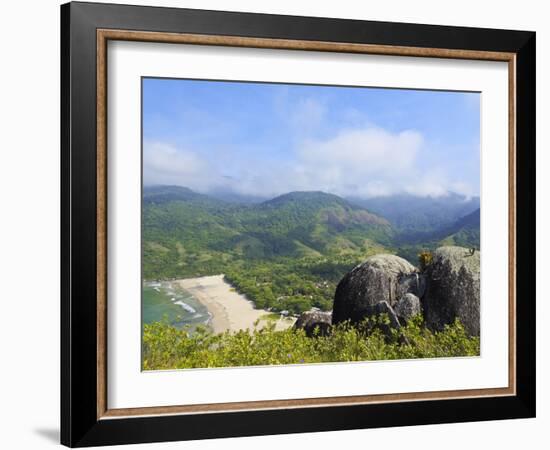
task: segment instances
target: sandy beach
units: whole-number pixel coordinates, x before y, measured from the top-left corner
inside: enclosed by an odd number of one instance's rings
[[[173,281],[191,294],[208,309],[211,315],[209,324],[215,333],[220,333],[227,330],[234,331],[254,328],[254,323],[259,319],[258,329],[265,327],[270,321],[264,318],[270,312],[262,309],[255,309],[253,303],[233,289],[231,285],[224,280],[224,274],[211,276],[178,280]],[[283,330],[290,327],[295,322],[295,318],[280,318],[276,323],[276,330]]]

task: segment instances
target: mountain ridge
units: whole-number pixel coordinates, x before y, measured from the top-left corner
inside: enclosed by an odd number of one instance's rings
[[[416,265],[419,252],[424,249],[436,248],[439,237],[451,243],[466,242],[475,237],[475,220],[466,217],[429,234],[429,240],[399,243],[399,234],[388,220],[339,196],[319,191],[297,191],[284,194],[260,203],[248,204],[223,201],[179,186],[155,186],[143,188],[142,227],[142,265],[144,279],[188,278],[224,273],[235,288],[244,293],[260,307],[271,307],[277,310],[304,311],[314,306],[326,310],[331,308],[335,285],[346,272],[369,256],[380,253],[397,253]]]
[[[407,194],[398,194],[387,196],[366,198],[348,197],[347,200],[387,219],[400,235],[419,233],[433,232],[450,225],[459,219],[474,211],[480,207],[480,199],[476,196],[469,197],[449,191],[446,195],[436,197]]]

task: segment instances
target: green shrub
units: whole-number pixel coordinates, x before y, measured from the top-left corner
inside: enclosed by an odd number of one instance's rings
[[[419,253],[418,257],[419,265],[421,271],[425,271],[429,265],[433,262],[433,256],[432,252],[427,250],[423,250],[423,251]]]
[[[142,346],[143,354],[143,370],[152,370],[217,367],[270,365],[400,359],[470,356],[479,356],[479,338],[468,337],[463,327],[458,321],[439,332],[432,332],[423,326],[422,317],[418,316],[399,330],[392,330],[390,335],[384,335],[378,325],[384,324],[385,317],[368,320],[356,328],[345,323],[334,326],[330,335],[307,337],[303,330],[288,329],[283,331],[274,331],[274,324],[261,330],[257,329],[213,335],[204,327],[199,327],[192,333],[187,329],[178,329],[166,323],[160,322],[144,325]]]

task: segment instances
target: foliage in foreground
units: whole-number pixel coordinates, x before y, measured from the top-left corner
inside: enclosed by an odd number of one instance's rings
[[[143,325],[143,370],[149,370],[290,364],[424,358],[468,356],[479,356],[480,339],[468,336],[463,327],[458,321],[439,332],[432,332],[423,326],[421,316],[414,318],[398,331],[392,329],[390,336],[384,335],[381,330],[388,322],[387,317],[381,317],[373,321],[367,321],[359,327],[342,324],[335,326],[330,335],[307,337],[303,330],[288,329],[284,331],[274,331],[274,324],[267,328],[213,335],[206,328],[200,327],[192,333],[185,329],[179,329],[162,322]]]

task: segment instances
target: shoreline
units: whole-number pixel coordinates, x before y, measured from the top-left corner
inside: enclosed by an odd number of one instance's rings
[[[172,282],[187,291],[199,302],[206,307],[210,315],[208,324],[216,334],[226,331],[234,332],[248,329],[253,330],[255,321],[259,320],[257,329],[263,328],[273,321],[261,317],[272,313],[266,310],[254,308],[254,304],[245,295],[237,293],[232,285],[226,282],[223,274],[210,276],[173,280]],[[275,329],[279,331],[289,328],[294,324],[295,318],[280,318],[276,323]]]

